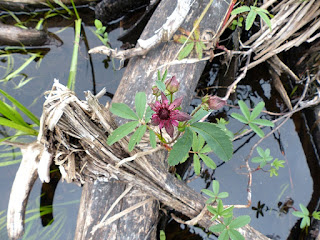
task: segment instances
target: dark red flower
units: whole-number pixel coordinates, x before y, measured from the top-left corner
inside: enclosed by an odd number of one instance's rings
[[[159,126],[161,130],[164,126],[166,130],[166,132],[171,136],[169,137],[173,137],[174,129],[173,125],[174,126],[178,127],[178,121],[186,121],[191,119],[192,117],[189,115],[185,113],[175,109],[181,105],[183,97],[182,97],[175,99],[170,105],[167,98],[164,93],[161,93],[161,102],[157,101],[155,103],[151,104],[150,105],[150,106],[155,113],[152,115],[151,124],[155,126]]]

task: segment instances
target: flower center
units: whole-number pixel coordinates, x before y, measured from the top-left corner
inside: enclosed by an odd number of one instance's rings
[[[170,117],[170,111],[166,108],[161,108],[158,113],[159,118],[162,120],[168,120]]]

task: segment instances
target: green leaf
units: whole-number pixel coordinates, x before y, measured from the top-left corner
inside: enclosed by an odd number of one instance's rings
[[[198,142],[198,138],[196,132],[193,132],[193,137],[192,148],[193,152],[199,152],[200,148],[199,150]]]
[[[265,105],[265,103],[263,102],[259,102],[253,110],[250,116],[250,119],[251,121],[258,117]]]
[[[190,127],[191,130],[195,131],[202,136],[213,151],[218,157],[224,161],[227,161],[231,159],[233,152],[233,148],[232,143],[229,137],[225,132],[215,125],[210,123],[206,123],[200,122],[202,123],[193,123]]]
[[[267,25],[268,26],[270,30],[272,30],[272,26],[270,18],[266,15],[266,13],[258,11],[257,14],[258,12],[258,14]]]
[[[166,70],[168,69],[166,69],[161,79],[161,80],[163,83],[165,79],[166,79],[168,71]]]
[[[240,216],[233,220],[229,225],[230,228],[237,229],[242,227],[248,224],[251,220],[250,216],[246,215],[242,216]]]
[[[135,97],[135,104],[136,112],[140,120],[141,118],[142,120],[146,107],[146,93],[144,92],[138,92]]]
[[[111,135],[109,136],[107,140],[107,144],[111,146],[113,144],[129,134],[134,130],[139,123],[139,121],[131,121],[127,123],[123,125],[122,125],[113,131]]]
[[[225,198],[229,197],[229,196],[228,192],[222,192],[220,193],[219,193],[217,197],[221,199],[221,198]]]
[[[203,154],[207,153],[212,152],[212,151],[209,145],[207,143],[200,151],[200,153],[204,153]]]
[[[241,235],[239,231],[238,233],[238,231],[233,229],[229,229],[228,232],[229,237],[233,240],[245,240],[244,236]]]
[[[202,189],[201,191],[207,195],[214,198],[216,197],[216,194],[215,194],[211,191],[207,189]]]
[[[178,56],[178,60],[181,60],[187,57],[191,52],[194,47],[194,42],[190,42],[192,43],[187,43],[185,47],[181,50]]]
[[[200,173],[201,167],[199,157],[197,154],[194,154],[193,158],[194,170],[196,175],[199,175]]]
[[[251,10],[247,16],[246,23],[245,31],[246,30],[248,31],[252,26],[257,14],[257,12],[256,12],[252,10]]]
[[[200,158],[203,160],[207,167],[208,167],[214,170],[217,167],[214,161],[209,157],[203,154],[199,153]]]
[[[160,236],[159,234],[160,240],[166,240],[166,236],[164,230],[160,230]]]
[[[246,104],[241,100],[240,101],[239,99],[238,104],[240,107],[240,109],[242,113],[245,117],[248,123],[249,121],[250,123],[250,112]]]
[[[260,138],[264,137],[264,132],[256,125],[252,123],[249,123],[250,128],[260,137],[262,137]]]
[[[217,213],[217,209],[209,205],[207,205],[207,207],[208,211],[214,215],[217,215],[218,211]]]
[[[299,204],[300,208],[305,215],[308,216],[309,215],[309,211],[303,204]]]
[[[306,226],[310,226],[310,218],[308,217],[304,217],[301,222],[300,227],[302,229],[306,227]]]
[[[220,193],[219,192],[219,190],[220,186],[218,181],[217,180],[213,180],[212,183],[213,192],[216,194]]]
[[[218,238],[218,240],[229,240],[228,230],[226,229],[222,231]]]
[[[27,127],[18,123],[16,123],[5,118],[1,117],[0,118],[0,125],[6,126],[12,128],[19,130],[29,135],[32,135],[37,136],[38,134],[38,132],[32,128],[31,127]]]
[[[268,120],[264,119],[255,119],[250,122],[258,125],[273,127],[274,127],[274,123]]]
[[[292,212],[293,215],[297,217],[301,218],[305,217],[305,214],[299,211],[296,211]]]
[[[199,43],[201,42],[196,42],[196,47],[195,47],[198,59],[202,59],[203,55],[203,49],[201,44]]]
[[[241,6],[241,7],[234,9],[231,13],[231,15],[237,15],[237,14],[245,12],[250,11],[250,7],[246,6]]]
[[[212,232],[222,232],[225,228],[226,230],[226,226],[224,224],[220,223],[216,225],[213,225],[208,229]]]
[[[184,44],[185,42],[189,43],[193,41],[189,38],[188,40],[187,36],[183,35],[174,35],[174,41],[179,43]]]
[[[31,120],[37,125],[40,126],[40,122],[38,118],[30,111],[18,101],[10,95],[4,91],[0,89],[0,93],[3,95],[9,100],[17,107]]]
[[[97,19],[95,19],[94,23],[96,28],[98,29],[103,27],[103,25],[101,21]]]
[[[156,136],[154,131],[150,129],[149,131],[149,135],[150,143],[153,149],[154,148],[156,147]]]
[[[257,147],[257,151],[260,156],[263,157],[266,155],[264,150],[260,147]],[[269,153],[270,155],[270,151],[269,149]]]
[[[194,117],[187,122],[191,124],[197,122],[201,119],[208,114],[212,112],[213,111],[207,111],[201,108],[201,109],[196,112],[193,116]]]
[[[123,103],[113,103],[110,109],[111,112],[116,115],[122,118],[133,120],[139,120],[139,118],[131,108],[127,105]]]
[[[146,131],[147,128],[146,125],[141,125],[133,134],[130,139],[129,143],[128,144],[128,150],[131,152],[136,144],[138,144],[141,140]]]
[[[0,100],[0,114],[1,114],[7,118],[18,124],[28,127],[29,125],[25,122],[21,116],[14,108]]]
[[[154,112],[149,105],[146,110],[145,117],[145,121],[146,123],[150,122],[151,118],[154,113]]]
[[[166,86],[164,82],[157,80],[155,81],[156,85],[160,91],[165,92],[166,88]]]
[[[231,117],[232,117],[245,124],[249,123],[247,122],[249,121],[245,118],[246,117],[237,113],[231,113]]]
[[[168,161],[168,162],[170,166],[174,166],[178,164],[188,153],[192,145],[193,135],[189,128],[186,128],[185,132],[182,137],[178,139],[178,141],[174,144],[172,149],[169,154]]]

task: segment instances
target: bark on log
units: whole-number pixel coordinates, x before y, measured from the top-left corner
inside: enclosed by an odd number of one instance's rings
[[[61,45],[63,43],[62,42],[57,36],[52,34],[53,33],[48,33],[44,31],[40,31],[35,29],[24,29],[14,26],[4,24],[0,22],[0,45],[17,46],[42,46],[44,45],[53,43],[57,45]]]
[[[114,201],[121,195],[125,188],[125,184],[115,181],[107,183],[97,182],[93,184],[85,184],[80,206],[75,239],[155,239],[158,210],[156,201],[126,215],[104,228],[103,228],[91,235],[92,228],[100,222],[103,212],[110,208]],[[130,60],[125,73],[112,102],[122,102],[134,107],[134,97],[136,92],[143,91],[147,92],[148,100],[152,100],[151,88],[156,78],[157,67],[174,60],[177,52],[181,46],[171,42],[161,45],[147,54],[144,58],[137,57]],[[174,208],[192,218],[198,215],[202,210],[205,205],[205,198],[188,188],[183,182],[179,181],[169,174],[164,175],[157,167],[159,167],[159,163],[167,157],[163,154],[157,157],[149,157],[147,163],[154,166],[154,171],[153,175],[163,180],[163,188],[169,189],[182,198],[184,202],[168,202],[165,197],[159,196],[165,204]],[[181,82],[179,94],[185,95],[185,97],[182,108],[186,109],[191,100],[198,80],[205,66],[206,62],[199,62],[195,64],[184,64],[171,66],[168,74],[175,75]],[[212,6],[200,25],[201,29],[211,28],[216,33],[223,20],[228,9],[227,1],[219,0],[213,2]],[[143,38],[148,38],[153,35],[156,30],[160,28],[162,24],[175,6],[177,2],[169,0],[163,0],[149,22],[142,35]],[[195,2],[182,28],[191,29],[194,21],[201,13],[206,5],[202,2]],[[121,204],[117,204],[117,211],[123,210],[135,203],[143,201],[144,197],[136,198],[130,195],[121,200]],[[247,239],[268,239],[248,226],[243,232]],[[199,224],[205,227],[209,227],[211,223],[209,216],[202,218]],[[127,176],[123,176],[128,182],[133,181],[139,186],[140,183],[136,179],[131,179]],[[148,186],[144,186],[152,191],[152,185]],[[140,186],[135,192],[140,190],[144,188]],[[192,199],[191,203],[187,203],[188,199]],[[117,121],[121,124],[121,119]]]

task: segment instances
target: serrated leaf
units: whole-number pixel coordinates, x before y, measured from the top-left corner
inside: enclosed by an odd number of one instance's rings
[[[258,11],[257,14],[258,12],[258,14],[267,25],[268,26],[270,30],[272,30],[272,26],[270,18],[266,15],[266,13]]]
[[[207,195],[214,198],[215,197],[217,196],[211,191],[207,189],[202,189],[201,191]]]
[[[229,137],[225,132],[215,125],[210,123],[204,123],[200,122],[202,123],[194,123],[189,127],[194,131],[195,131],[203,137],[212,150],[220,159],[224,161],[228,161],[232,156],[233,152],[233,148],[232,143]]]
[[[229,225],[230,228],[237,229],[242,227],[248,224],[251,220],[250,216],[246,215],[242,216],[240,216],[233,220],[232,221]]]
[[[250,11],[250,7],[246,6],[241,6],[241,7],[234,9],[231,13],[231,15],[235,15],[245,12]]]
[[[193,152],[199,152],[200,148],[199,150],[198,142],[198,138],[196,132],[193,132],[193,137],[192,148]]]
[[[217,180],[213,180],[212,184],[213,192],[216,194],[220,193],[219,192],[219,190],[220,186],[218,181]]]
[[[193,159],[194,170],[196,175],[199,175],[200,174],[201,166],[199,158],[200,157],[196,154],[194,154]]]
[[[200,151],[200,153],[204,153],[203,154],[207,153],[212,152],[212,151],[209,145],[207,143]]]
[[[208,167],[214,170],[217,167],[214,161],[209,157],[203,154],[199,153],[200,158],[203,160],[207,167]]]
[[[192,43],[187,43],[185,47],[181,50],[178,56],[178,60],[181,60],[185,58],[190,54],[194,47],[194,42],[190,42]]]
[[[263,102],[259,102],[256,106],[251,113],[250,118],[250,120],[253,120],[258,117],[265,105],[265,103]]]
[[[146,107],[146,93],[144,92],[138,92],[135,97],[135,104],[136,112],[140,120],[141,118],[142,120]]]
[[[178,164],[188,153],[192,145],[193,135],[189,128],[186,128],[185,132],[181,138],[179,138],[177,142],[173,145],[172,149],[169,154],[168,161],[168,162],[170,166],[174,166]]]
[[[128,145],[128,150],[131,152],[136,144],[138,144],[141,140],[146,131],[147,128],[146,125],[141,125],[133,134],[130,139]]]
[[[239,106],[241,111],[245,118],[246,118],[247,122],[250,122],[250,112],[246,104],[241,100],[239,100],[238,103]]]
[[[196,47],[195,47],[198,59],[202,59],[203,55],[203,49],[201,44],[199,43],[201,42],[196,42]]]
[[[258,125],[273,127],[274,127],[274,123],[266,119],[255,119],[250,122]]]
[[[257,12],[253,10],[251,10],[247,16],[246,23],[245,31],[246,30],[248,31],[252,26],[257,14]]]
[[[153,149],[154,148],[156,147],[156,136],[153,130],[149,130],[149,135],[150,143]]]
[[[219,224],[211,226],[209,229],[211,232],[221,232],[226,228],[224,224],[220,223]]]
[[[133,110],[127,105],[123,103],[113,103],[110,109],[111,112],[116,115],[122,118],[133,120],[138,120],[139,118]]]
[[[231,117],[232,117],[241,122],[245,124],[249,123],[247,122],[249,121],[245,118],[246,117],[237,113],[231,113]]]
[[[252,123],[249,123],[250,128],[260,137],[262,137],[260,138],[264,137],[264,132],[256,125]]]
[[[232,229],[229,229],[228,232],[229,237],[233,240],[245,240],[244,236],[240,235],[242,234],[236,230]]]
[[[113,131],[111,135],[109,136],[107,140],[107,144],[111,146],[113,144],[118,141],[132,132],[139,123],[139,121],[131,121],[127,123],[123,125],[122,125]]]
[[[156,85],[160,91],[165,92],[166,88],[165,83],[161,81],[157,80],[155,81]]]

